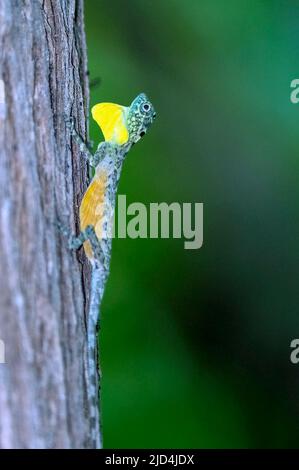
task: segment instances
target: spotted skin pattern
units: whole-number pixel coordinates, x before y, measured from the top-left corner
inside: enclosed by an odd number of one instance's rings
[[[91,290],[87,329],[88,361],[88,395],[90,411],[91,447],[102,448],[98,407],[99,376],[97,372],[97,330],[100,314],[100,306],[109,272],[111,249],[111,241],[112,223],[115,206],[116,195],[123,162],[131,147],[144,136],[156,117],[156,113],[153,106],[145,94],[141,93],[134,100],[128,108],[122,107],[123,121],[120,126],[125,126],[128,137],[126,142],[120,144],[107,140],[100,143],[94,156],[75,130],[73,121],[68,120],[67,125],[83,156],[88,162],[91,167],[95,168],[95,173],[83,197],[80,207],[80,234],[76,237],[71,236],[64,229],[64,234],[68,237],[70,249],[79,249],[84,243],[84,250],[92,266]],[[117,129],[113,136],[117,138]]]

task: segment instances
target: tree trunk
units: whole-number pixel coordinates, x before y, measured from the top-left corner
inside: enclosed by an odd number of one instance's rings
[[[74,115],[80,134],[86,138],[88,98],[85,39],[83,21],[83,0],[0,0],[0,9],[0,247],[1,268],[0,273],[0,338],[5,344],[5,364],[0,364],[0,448],[82,448],[91,446],[85,373],[86,349],[85,288],[88,284],[89,273],[80,256],[70,252],[55,226],[58,219],[75,231],[77,227],[78,206],[87,182],[86,165],[72,145],[65,121],[66,116]]]

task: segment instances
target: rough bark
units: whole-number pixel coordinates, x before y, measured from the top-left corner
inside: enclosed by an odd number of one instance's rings
[[[87,183],[86,166],[73,146],[65,124],[65,116],[73,115],[82,136],[86,135],[86,114],[88,99],[85,38],[83,24],[83,0],[0,0],[0,78],[4,83],[4,95],[0,104],[0,264],[0,338],[5,344],[5,364],[0,364],[0,448],[81,448],[90,446],[90,433],[86,399],[85,365],[86,355],[85,347],[86,323],[84,316],[86,302],[84,286],[88,271],[79,255],[70,253],[55,226],[57,218],[75,230],[78,206]]]

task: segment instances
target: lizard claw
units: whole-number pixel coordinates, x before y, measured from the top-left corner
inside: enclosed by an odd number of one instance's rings
[[[94,150],[93,149],[94,143],[94,141],[90,140],[87,142],[87,146],[90,151]]]
[[[61,234],[66,237],[69,237],[70,233],[69,229],[58,220],[54,222],[55,227],[56,227]]]
[[[71,116],[66,116],[65,114],[65,121],[67,129],[72,133],[74,131],[75,127],[75,121],[73,117]]]

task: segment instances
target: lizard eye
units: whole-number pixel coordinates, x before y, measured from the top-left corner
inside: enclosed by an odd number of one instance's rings
[[[147,113],[147,111],[148,113],[151,107],[149,103],[144,103],[142,106],[142,110]]]
[[[143,137],[145,135],[145,131],[141,131],[139,135],[141,136],[139,137]]]

